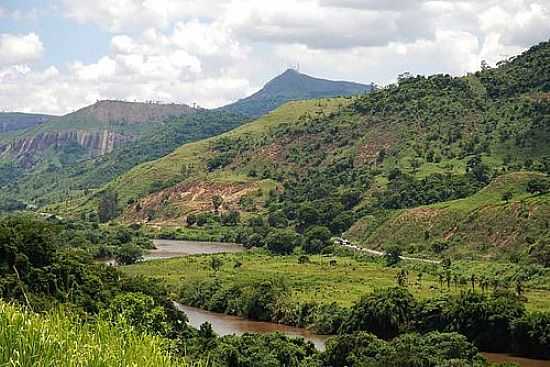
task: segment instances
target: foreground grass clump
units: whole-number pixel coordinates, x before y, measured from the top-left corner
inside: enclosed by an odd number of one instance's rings
[[[101,320],[96,323],[82,323],[71,317],[66,316],[61,309],[45,315],[40,315],[24,311],[12,305],[0,302],[0,366],[53,366],[57,367],[96,366],[108,367],[113,366],[156,366],[187,366],[187,364],[176,361],[166,352],[166,341],[161,338],[138,333],[130,327],[123,325],[117,325]]]

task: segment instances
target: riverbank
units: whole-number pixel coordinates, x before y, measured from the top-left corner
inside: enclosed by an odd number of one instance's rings
[[[266,334],[276,332],[292,337],[299,337],[311,342],[315,345],[316,349],[320,351],[324,351],[327,340],[332,336],[328,335],[317,335],[304,328],[293,327],[281,324],[266,322],[253,321],[234,316],[207,311],[197,308],[176,303],[177,309],[183,312],[187,315],[190,325],[198,329],[204,322],[209,322],[213,330],[218,336],[235,335],[241,335],[245,333],[251,333]],[[490,363],[514,363],[521,367],[550,367],[550,361],[524,358],[502,353],[481,353]]]

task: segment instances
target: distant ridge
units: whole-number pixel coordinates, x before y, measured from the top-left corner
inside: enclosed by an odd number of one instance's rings
[[[34,114],[15,112],[0,112],[0,133],[3,133],[31,128],[40,124],[47,122],[52,116],[40,114]]]
[[[221,108],[226,111],[239,113],[251,118],[256,118],[275,109],[288,101],[320,98],[327,97],[347,96],[367,93],[373,90],[373,86],[344,81],[334,81],[312,77],[301,73],[294,69],[287,69],[285,72],[271,80],[259,91],[248,97]]]
[[[134,141],[140,137],[153,131],[161,124],[168,120],[192,113],[199,110],[184,104],[169,104],[134,102],[129,102],[113,100],[102,100],[71,113],[61,116],[52,116],[11,113],[0,114],[0,132],[9,132],[16,131],[16,133],[0,135],[0,157],[5,160],[12,160],[20,162],[26,167],[30,168],[47,156],[46,152],[53,150],[55,155],[70,156],[70,162],[100,156],[111,152],[118,147]],[[66,155],[65,148],[72,152]],[[2,123],[4,115],[6,123]]]
[[[194,108],[184,104],[167,104],[139,102],[130,102],[114,100],[101,100],[92,105],[88,106],[66,115],[62,118],[69,119],[92,119],[96,121],[105,123],[114,122],[142,123],[149,122],[161,122],[170,117],[174,117],[195,111]]]

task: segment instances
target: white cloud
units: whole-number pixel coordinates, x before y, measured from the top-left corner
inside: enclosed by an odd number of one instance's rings
[[[212,107],[227,103],[244,96],[251,88],[248,80],[235,74],[228,66],[233,65],[246,54],[246,49],[241,49],[238,43],[231,40],[222,26],[218,24],[204,24],[194,20],[187,23],[180,22],[175,24],[171,32],[163,33],[151,28],[145,31],[140,36],[117,35],[112,38],[111,53],[93,63],[71,62],[62,74],[58,69],[34,70],[30,68],[10,67],[0,68],[0,109],[43,112],[57,114],[62,114],[94,102],[98,99],[155,100],[190,104],[196,102],[203,106]],[[189,38],[188,31],[192,31],[199,38]],[[203,62],[208,62],[208,67],[203,68]]]
[[[420,74],[447,73],[458,75],[478,69],[483,58],[492,64],[505,57],[517,54],[532,45],[550,37],[550,3],[546,0],[282,0],[275,1],[238,0],[62,0],[64,14],[70,19],[82,23],[92,23],[112,34],[110,51],[94,62],[68,60],[67,64],[44,70],[24,65],[36,61],[42,51],[41,43],[38,51],[31,52],[32,47],[9,47],[11,53],[1,53],[0,66],[0,108],[9,104],[14,109],[63,113],[102,98],[115,98],[131,100],[161,99],[167,102],[195,102],[208,107],[219,106],[249,94],[289,65],[299,62],[304,72],[326,78],[383,83],[393,82],[398,74],[407,71]]]
[[[208,0],[93,0],[63,0],[66,10],[66,15],[71,18],[83,23],[93,22],[112,32],[134,31],[150,27],[165,27],[176,20],[188,17],[200,17],[209,18],[216,15],[224,6],[225,1]]]
[[[12,65],[17,64],[22,64],[36,61],[41,57],[44,47],[38,36],[34,33],[23,35],[9,34],[5,33],[0,35],[0,66]]]

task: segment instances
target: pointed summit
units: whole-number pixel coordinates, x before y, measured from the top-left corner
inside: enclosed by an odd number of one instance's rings
[[[357,83],[342,81],[334,81],[316,78],[303,74],[296,70],[290,68],[267,83],[261,90],[250,96],[222,108],[224,110],[240,113],[248,117],[253,118],[258,117],[277,108],[281,105],[289,101],[319,98],[355,95],[366,93],[372,90],[371,86]]]

